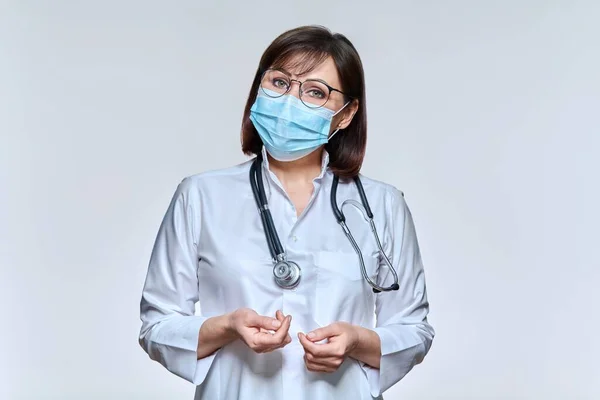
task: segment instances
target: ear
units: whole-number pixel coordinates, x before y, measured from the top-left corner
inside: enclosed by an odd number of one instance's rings
[[[346,128],[351,122],[359,107],[359,103],[357,99],[353,99],[339,115],[339,119],[337,123],[332,126],[332,130],[340,129],[341,130]]]

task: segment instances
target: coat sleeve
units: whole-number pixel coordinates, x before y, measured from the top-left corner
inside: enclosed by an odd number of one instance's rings
[[[139,336],[139,343],[153,361],[157,361],[174,374],[197,385],[203,382],[216,354],[197,360],[197,351],[199,332],[201,326],[207,318],[195,315],[195,304],[198,300],[198,279],[197,275],[198,257],[197,247],[200,234],[200,198],[198,190],[189,178],[184,178],[177,187],[158,231],[151,255],[140,304],[140,315],[142,324]]]
[[[389,206],[382,246],[397,272],[400,290],[376,294],[376,326],[374,330],[380,337],[382,354],[379,369],[373,368],[363,363],[361,365],[366,373],[372,396],[377,397],[403,378],[414,366],[422,361],[430,348],[435,334],[434,330],[427,320],[429,305],[427,298],[424,270],[412,216],[402,194],[399,190],[391,188],[386,202]],[[378,278],[379,285],[387,287],[394,283],[393,276],[384,260],[382,261]]]

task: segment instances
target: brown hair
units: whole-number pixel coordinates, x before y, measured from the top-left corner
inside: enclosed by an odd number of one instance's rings
[[[364,158],[367,138],[367,118],[366,114],[364,74],[361,60],[354,46],[344,35],[332,32],[321,26],[302,26],[283,33],[270,44],[261,57],[250,91],[244,111],[241,136],[243,152],[247,155],[260,154],[263,145],[262,141],[249,117],[251,108],[256,99],[262,74],[269,68],[301,68],[300,75],[311,71],[328,57],[333,59],[342,85],[339,89],[352,99],[358,100],[358,109],[351,122],[346,128],[338,132],[325,146],[329,154],[329,166],[333,172],[343,178],[351,178],[359,173]]]

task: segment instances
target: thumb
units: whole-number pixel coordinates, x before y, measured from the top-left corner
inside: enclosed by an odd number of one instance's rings
[[[250,322],[249,326],[260,328],[263,328],[269,330],[277,329],[281,326],[281,322],[274,318],[258,315],[254,315]]]
[[[338,334],[338,332],[334,325],[329,325],[324,327],[316,329],[308,333],[306,336],[311,342],[317,342],[329,338]]]
[[[280,321],[282,323],[285,318],[286,317],[281,310],[277,310],[276,313],[276,319]]]

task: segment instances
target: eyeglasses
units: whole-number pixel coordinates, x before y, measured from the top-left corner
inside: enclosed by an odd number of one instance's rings
[[[322,80],[318,79],[308,79],[303,82],[292,78],[286,73],[282,71],[274,69],[268,69],[263,74],[261,78],[260,87],[267,96],[275,98],[280,97],[286,94],[291,90],[292,82],[297,82],[299,85],[299,91],[300,99],[305,106],[313,109],[323,107],[328,101],[332,92],[338,92],[347,97],[350,98],[341,91],[332,87]]]

